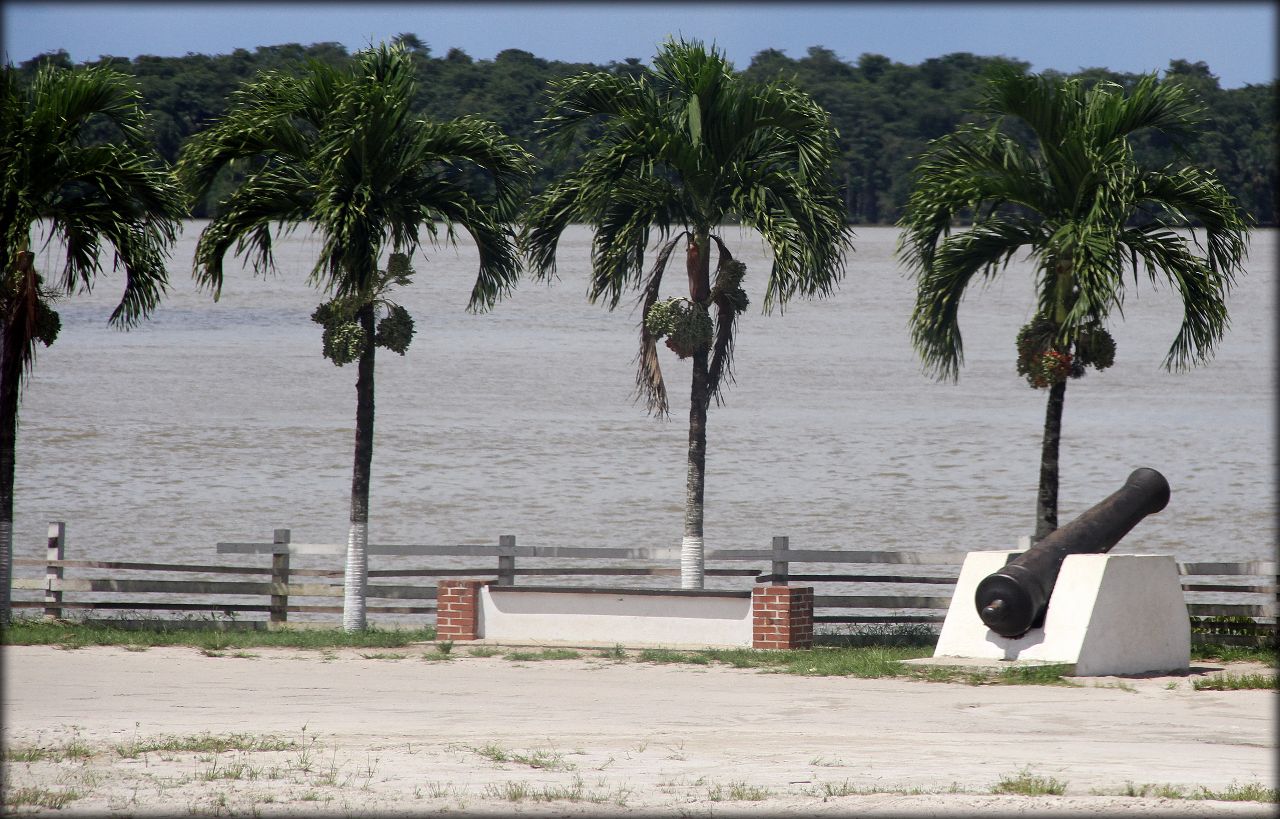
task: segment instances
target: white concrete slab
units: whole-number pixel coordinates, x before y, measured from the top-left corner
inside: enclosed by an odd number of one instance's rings
[[[481,590],[477,637],[489,640],[601,642],[637,646],[751,647],[753,634],[751,597],[737,593],[700,592],[696,595],[675,591],[665,594],[652,590],[574,591],[560,589],[547,591],[489,586]]]

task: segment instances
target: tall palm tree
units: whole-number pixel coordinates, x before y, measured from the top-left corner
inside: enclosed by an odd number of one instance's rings
[[[843,274],[850,237],[838,196],[827,176],[835,153],[835,132],[827,113],[807,95],[783,83],[755,84],[739,78],[721,54],[696,42],[665,42],[650,69],[638,74],[584,73],[554,84],[541,129],[553,143],[565,147],[596,124],[580,164],[533,201],[521,240],[538,277],[554,276],[557,239],[573,221],[594,227],[589,299],[615,309],[625,289],[639,289],[642,307],[637,389],[652,414],[667,415],[669,406],[655,343],[664,336],[679,356],[692,358],[686,505],[681,565],[682,587],[703,586],[703,508],[707,410],[729,377],[736,318],[748,305],[740,283],[745,270],[714,230],[731,217],[760,232],[774,255],[764,302],[765,311],[797,294],[809,296],[830,294]],[[659,291],[669,259],[683,238],[689,296],[658,302]],[[655,229],[660,242],[652,268],[644,275],[644,254]],[[711,275],[712,245],[718,259]]]
[[[1104,327],[1113,310],[1122,314],[1126,270],[1137,284],[1140,268],[1156,284],[1163,278],[1173,285],[1183,301],[1183,320],[1164,361],[1165,369],[1181,370],[1207,360],[1229,324],[1225,298],[1246,254],[1247,225],[1231,196],[1210,171],[1189,164],[1148,169],[1136,163],[1129,136],[1146,128],[1163,132],[1177,145],[1202,122],[1203,109],[1184,87],[1143,76],[1127,94],[1117,85],[1021,74],[1008,69],[991,77],[979,110],[991,121],[962,127],[932,143],[916,169],[913,189],[902,217],[899,252],[918,278],[917,299],[910,322],[912,339],[927,368],[943,379],[957,379],[963,351],[957,313],[964,292],[975,277],[988,279],[998,274],[1015,254],[1026,253],[1036,261],[1037,313],[1018,335],[1019,370],[1034,387],[1048,388],[1034,538],[1038,540],[1056,528],[1059,472],[1058,455],[1067,378],[1111,365],[1116,347]],[[970,227],[952,232],[954,220],[971,219]],[[1191,229],[1191,239],[1174,231]]]
[[[345,71],[312,62],[301,77],[265,72],[236,92],[224,117],[189,142],[179,159],[179,172],[192,194],[203,195],[221,169],[233,162],[248,168],[246,180],[228,196],[197,242],[194,276],[217,296],[222,286],[224,256],[234,243],[259,272],[273,267],[271,225],[292,228],[309,220],[324,238],[320,254],[310,280],[333,297],[313,317],[325,326],[325,354],[337,364],[358,361],[355,443],[342,627],[349,631],[365,629],[369,487],[373,447],[375,347],[383,345],[402,354],[413,331],[407,312],[384,299],[389,286],[406,283],[411,272],[406,261],[420,245],[423,231],[435,242],[443,226],[445,241],[452,242],[459,225],[473,237],[479,249],[479,270],[467,308],[485,311],[514,286],[520,272],[519,257],[506,222],[513,214],[531,171],[531,157],[490,122],[468,117],[436,124],[411,116],[415,74],[408,53],[401,47],[378,46],[356,54]],[[488,180],[489,190],[472,190],[459,175],[468,169],[479,170]],[[392,254],[385,273],[378,268],[384,249]]]
[[[0,75],[0,293],[0,573],[0,619],[10,621],[14,487],[18,417],[22,382],[34,365],[37,343],[52,344],[61,324],[49,301],[90,287],[102,269],[100,255],[105,241],[114,251],[114,269],[125,271],[124,293],[108,321],[123,330],[136,325],[157,305],[167,286],[166,256],[186,207],[181,192],[148,141],[141,95],[131,77],[102,68],[40,68],[26,88],[20,86],[17,73],[7,64]],[[50,285],[35,268],[32,235],[39,222],[66,247],[65,263]],[[104,144],[89,144],[84,137],[88,126],[103,119],[113,124],[116,139]]]

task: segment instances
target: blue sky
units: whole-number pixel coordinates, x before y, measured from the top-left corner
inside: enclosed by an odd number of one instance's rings
[[[5,0],[3,7],[4,59],[15,64],[45,51],[65,49],[76,62],[112,56],[215,54],[285,43],[341,42],[351,51],[407,31],[417,34],[438,56],[457,46],[477,59],[489,59],[505,48],[520,48],[543,58],[602,64],[631,57],[647,61],[669,34],[716,43],[740,69],[760,50],[775,47],[798,59],[812,46],[826,47],[850,63],[864,53],[881,54],[908,65],[956,51],[1009,57],[1031,62],[1033,70],[1102,67],[1125,72],[1162,71],[1172,58],[1206,62],[1227,89],[1277,78],[1275,2],[1026,2],[970,3],[966,2],[684,3],[522,2],[401,2],[395,3],[291,2],[28,2]]]

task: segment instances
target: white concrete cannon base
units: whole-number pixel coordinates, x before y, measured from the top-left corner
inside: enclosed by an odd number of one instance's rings
[[[989,629],[980,618],[975,605],[976,586],[987,576],[1003,567],[1019,550],[992,550],[967,554],[933,657],[1006,660],[1022,660],[1070,664],[1076,676],[1103,676],[1189,670],[1190,623],[1175,559],[1168,555],[1094,554],[1068,556],[1063,563],[1049,602],[1043,626],[1016,638],[1006,638]]]

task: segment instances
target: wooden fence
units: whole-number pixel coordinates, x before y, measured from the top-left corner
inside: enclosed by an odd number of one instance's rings
[[[332,561],[345,553],[344,545],[292,543],[289,529],[277,529],[271,542],[228,542],[216,544],[218,554],[270,557],[270,565],[196,565],[66,559],[65,525],[51,523],[45,560],[15,559],[15,566],[44,567],[44,578],[16,579],[13,588],[43,592],[43,600],[13,600],[14,608],[43,608],[45,616],[61,618],[70,610],[200,612],[227,616],[266,615],[267,622],[286,623],[289,614],[341,614],[342,568],[301,568],[292,559],[307,555]],[[787,537],[775,537],[769,549],[711,550],[706,555],[708,582],[723,585],[739,578],[758,583],[814,585],[816,625],[921,624],[930,629],[943,621],[964,555],[955,553],[792,549]],[[370,560],[367,612],[371,615],[423,616],[435,614],[436,580],[449,577],[492,577],[498,585],[513,585],[517,578],[567,577],[588,586],[617,585],[619,578],[633,578],[632,585],[679,575],[677,547],[635,548],[517,546],[515,537],[507,535],[495,545],[368,545]],[[1276,614],[1280,607],[1280,582],[1275,561],[1178,563],[1197,640],[1233,643],[1273,643],[1276,638]],[[485,565],[425,568],[404,566],[403,558],[489,558]],[[111,576],[67,577],[67,570],[109,570]],[[516,565],[519,558],[534,563],[558,559],[575,565]],[[373,568],[388,558],[402,558],[398,568]],[[392,583],[388,580],[430,579],[430,583]],[[760,568],[739,568],[715,564],[754,564]],[[172,579],[173,575],[200,576],[195,579]],[[796,564],[811,566],[809,571],[795,571]]]

